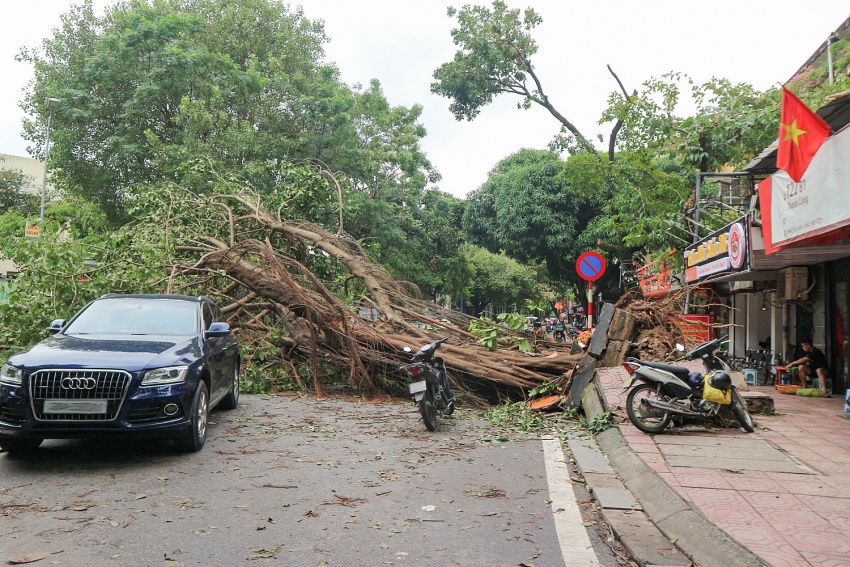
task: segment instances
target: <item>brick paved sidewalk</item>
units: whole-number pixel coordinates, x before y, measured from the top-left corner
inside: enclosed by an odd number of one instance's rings
[[[682,497],[710,521],[772,566],[829,566],[850,565],[850,541],[846,536],[850,531],[850,419],[845,419],[843,398],[809,398],[780,394],[771,387],[751,387],[751,391],[764,392],[774,399],[776,416],[754,415],[756,432],[748,435],[741,429],[691,427],[670,429],[657,436],[646,435],[630,424],[625,413],[625,395],[621,389],[627,373],[620,367],[598,369],[598,374],[609,408],[618,414],[621,432],[631,448]]]

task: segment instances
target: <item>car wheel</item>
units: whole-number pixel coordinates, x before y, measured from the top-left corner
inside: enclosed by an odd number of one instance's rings
[[[43,439],[33,439],[30,438],[26,439],[4,439],[0,440],[0,449],[9,453],[26,453],[35,451],[42,443]]]
[[[209,402],[207,384],[200,380],[194,394],[189,423],[189,429],[184,437],[178,438],[175,441],[177,448],[185,452],[197,452],[204,446],[206,437],[208,420]]]
[[[231,386],[229,391],[221,401],[218,407],[225,410],[233,410],[238,406],[239,398],[240,379],[239,372],[239,367],[237,363],[234,368]]]

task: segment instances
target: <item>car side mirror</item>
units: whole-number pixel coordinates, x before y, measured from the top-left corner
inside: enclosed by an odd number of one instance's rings
[[[221,337],[229,335],[231,332],[231,330],[228,323],[222,322],[213,322],[209,327],[205,333],[205,337]]]
[[[55,334],[61,331],[64,326],[66,321],[63,319],[57,319],[52,321],[46,330],[52,334]]]

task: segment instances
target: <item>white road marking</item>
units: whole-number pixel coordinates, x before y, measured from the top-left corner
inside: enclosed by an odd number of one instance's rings
[[[576,501],[560,441],[552,437],[543,437],[542,442],[547,479],[555,526],[564,562],[567,567],[597,567],[601,565],[593,548]]]

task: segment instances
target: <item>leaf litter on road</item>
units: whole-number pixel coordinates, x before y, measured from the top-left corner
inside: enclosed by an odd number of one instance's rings
[[[42,551],[28,552],[14,555],[7,558],[7,562],[10,564],[24,564],[36,562],[55,554],[62,553],[63,550],[53,552],[49,551]]]
[[[326,501],[321,504],[326,505],[334,505],[355,506],[359,504],[367,502],[366,499],[360,498],[349,498],[338,494],[334,495],[336,500]]]

